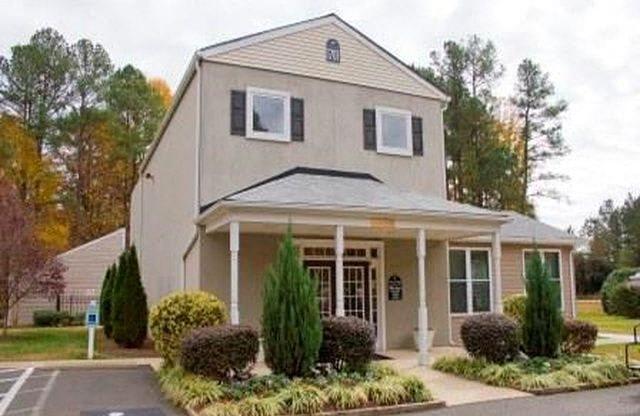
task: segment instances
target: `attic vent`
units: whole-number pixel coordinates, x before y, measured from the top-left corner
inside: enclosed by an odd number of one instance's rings
[[[338,41],[334,39],[329,39],[326,43],[326,58],[327,62],[340,63],[340,45]]]

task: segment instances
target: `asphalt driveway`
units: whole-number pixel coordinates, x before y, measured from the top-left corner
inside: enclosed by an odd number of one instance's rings
[[[516,416],[565,416],[572,415],[587,416],[591,415],[598,416],[640,416],[640,384],[628,386],[546,396],[540,396],[492,401],[456,406],[439,410],[420,413],[425,416],[489,416],[493,415]]]

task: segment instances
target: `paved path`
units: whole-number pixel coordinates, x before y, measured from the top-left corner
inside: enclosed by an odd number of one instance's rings
[[[637,384],[629,386],[547,396],[542,396],[484,402],[453,407],[414,414],[422,416],[491,416],[495,415],[514,416],[568,416],[572,415],[585,416],[636,416],[640,414],[640,389]]]
[[[634,341],[633,335],[622,334],[612,333],[599,333],[596,343],[597,345],[616,344],[623,344],[630,343]]]
[[[45,368],[9,369],[0,370],[0,416],[163,416],[176,416],[185,414],[167,403],[158,388],[153,371],[148,365],[125,368],[83,368],[49,369]]]

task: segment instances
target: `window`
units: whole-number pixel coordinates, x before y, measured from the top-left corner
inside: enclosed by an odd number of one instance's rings
[[[560,308],[564,310],[564,305],[562,289],[561,261],[560,250],[538,250],[538,252],[541,256],[541,259],[547,270],[552,281],[556,287],[556,292],[557,296],[556,301]],[[527,266],[532,259],[536,252],[535,250],[525,250],[523,254],[523,271],[526,279],[526,270]]]
[[[490,269],[489,250],[481,249],[450,249],[449,254],[450,278],[449,277],[450,291],[450,309],[451,313],[466,313],[489,312],[491,309],[491,276]]]
[[[376,123],[377,151],[381,153],[385,153],[397,155],[411,156],[413,152],[412,141],[411,113],[408,111],[383,107],[376,107]]]
[[[247,137],[259,139],[282,141],[290,141],[290,97],[289,93],[255,88],[247,88],[247,112],[246,122]]]

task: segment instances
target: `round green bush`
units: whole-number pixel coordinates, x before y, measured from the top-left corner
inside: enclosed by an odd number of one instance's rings
[[[167,364],[175,364],[179,358],[181,343],[184,336],[193,329],[224,324],[227,319],[226,308],[225,304],[212,294],[204,292],[181,292],[166,296],[151,309],[149,318],[151,335],[154,341],[155,347]]]
[[[577,320],[566,320],[564,323],[563,334],[561,346],[562,352],[566,354],[583,354],[591,352],[595,346],[597,338],[598,330],[597,326],[589,322]]]
[[[357,372],[364,371],[373,358],[375,350],[375,335],[372,325],[365,321],[354,317],[330,317],[322,320],[322,341],[319,353],[319,362],[329,364],[337,371],[342,371]]]
[[[499,314],[488,313],[486,314],[475,315],[466,319],[461,326],[461,337],[465,348],[470,355],[475,358],[484,358],[490,362],[503,363],[514,359],[518,355],[519,347],[518,326],[513,320]]]
[[[628,281],[629,277],[640,271],[640,268],[623,268],[612,271],[608,276],[602,286],[601,293],[601,301],[604,312],[608,314],[617,314],[614,311],[615,307],[612,303],[611,299],[613,292],[617,286]]]
[[[526,306],[526,295],[522,294],[514,294],[516,295],[511,295],[505,298],[503,302],[503,311],[505,316],[514,320],[516,323],[521,324],[523,320],[525,312]]]
[[[259,340],[257,331],[247,326],[220,325],[220,326],[194,329],[187,334],[182,342],[180,362],[181,366],[189,372],[222,381],[238,380],[244,378],[255,362],[259,349]]]
[[[640,295],[625,284],[627,283],[621,283],[613,288],[610,297],[610,310],[612,314],[624,316],[630,318],[640,318]]]

